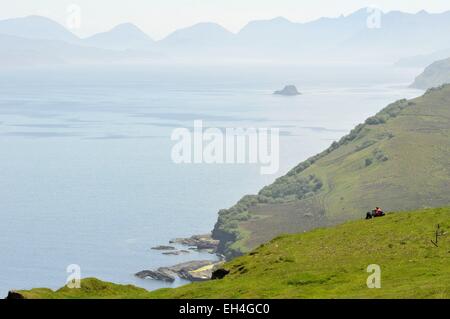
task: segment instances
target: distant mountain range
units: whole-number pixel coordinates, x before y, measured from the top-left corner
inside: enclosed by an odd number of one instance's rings
[[[24,38],[43,40],[63,41],[69,43],[76,44],[80,43],[80,39],[58,23],[50,19],[39,16],[30,16],[22,18],[15,18],[0,21],[0,34]]]
[[[113,50],[149,50],[154,49],[155,43],[152,39],[137,27],[130,23],[126,23],[117,26],[109,31],[102,33],[96,34],[81,41],[81,43],[94,47]]]
[[[35,63],[77,63],[88,61],[92,63],[109,61],[122,62],[141,62],[164,58],[169,60],[182,59],[205,61],[241,60],[252,61],[259,60],[303,63],[318,62],[337,62],[346,61],[355,63],[368,64],[375,62],[394,62],[404,58],[427,55],[437,52],[445,52],[449,47],[447,39],[450,29],[450,11],[442,13],[433,14],[422,11],[414,14],[392,11],[381,15],[379,28],[369,28],[367,22],[372,14],[368,9],[361,9],[349,15],[332,18],[323,18],[307,23],[295,23],[281,17],[269,20],[253,21],[249,23],[237,33],[232,33],[215,23],[200,23],[190,27],[178,30],[159,41],[155,41],[137,27],[129,23],[122,24],[108,31],[82,39],[72,33],[59,24],[47,18],[34,16],[4,20],[0,21],[0,35],[12,37],[7,43],[0,43],[1,55],[6,56],[6,51],[23,52],[1,62],[5,64],[21,64],[21,57],[28,61],[35,54]],[[65,48],[70,44],[73,54],[67,55],[65,50],[45,50],[46,41],[52,41],[53,45]],[[76,52],[82,53],[82,57],[76,56]],[[22,51],[22,47],[27,47],[28,51]],[[35,45],[37,50],[32,50]]]

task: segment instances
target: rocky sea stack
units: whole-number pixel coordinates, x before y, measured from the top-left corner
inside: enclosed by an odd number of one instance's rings
[[[275,91],[274,94],[276,95],[293,96],[301,95],[301,94],[297,89],[295,85],[286,85],[283,90]]]

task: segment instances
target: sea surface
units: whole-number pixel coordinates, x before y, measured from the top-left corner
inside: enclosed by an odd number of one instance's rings
[[[94,276],[105,280],[136,285],[151,289],[181,285],[187,283],[178,279],[174,284],[135,278],[133,274],[139,271],[196,259],[216,259],[213,254],[193,252],[180,256],[165,256],[150,247],[167,243],[172,238],[207,233],[213,228],[219,209],[230,207],[245,194],[254,193],[303,160],[319,152],[350,131],[353,127],[395,100],[417,96],[423,92],[406,88],[421,70],[394,68],[387,66],[362,67],[240,66],[158,66],[10,69],[0,70],[0,297],[6,296],[7,290],[40,287],[58,288],[64,285],[68,276],[67,265],[80,265],[82,278]],[[280,170],[274,175],[261,175],[258,164],[175,164],[170,157],[174,143],[170,138],[173,130],[181,127],[192,128],[194,120],[202,120],[205,127],[230,128],[280,128]],[[272,92],[294,83],[303,94],[296,97],[274,96]]]

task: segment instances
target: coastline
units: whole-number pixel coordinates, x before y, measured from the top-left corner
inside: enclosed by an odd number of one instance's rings
[[[161,245],[150,248],[153,250],[159,251],[163,254],[176,256],[182,254],[188,254],[192,250],[213,254],[217,256],[217,260],[193,260],[169,266],[165,266],[150,270],[145,269],[135,273],[135,277],[145,280],[149,279],[171,283],[175,281],[177,277],[191,282],[200,281],[206,281],[211,279],[215,271],[219,269],[221,265],[225,262],[225,257],[218,252],[219,241],[212,238],[212,234],[205,234],[203,235],[196,235],[186,238],[176,238],[169,241],[169,245]],[[180,245],[186,247],[186,250],[177,248],[170,245]]]

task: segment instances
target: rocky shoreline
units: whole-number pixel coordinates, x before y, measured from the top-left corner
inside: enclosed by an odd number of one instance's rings
[[[170,244],[180,244],[185,246],[194,247],[198,250],[211,250],[209,249],[216,251],[219,244],[218,240],[213,239],[211,234],[207,234],[205,235],[194,235],[188,238],[179,238],[169,241]]]
[[[143,279],[150,279],[168,282],[174,282],[177,277],[191,281],[204,281],[209,280],[213,277],[213,273],[220,268],[220,267],[224,262],[224,257],[216,253],[219,245],[219,241],[212,238],[211,234],[207,234],[205,235],[195,235],[188,238],[177,238],[169,241],[169,244],[176,244],[189,247],[190,250],[205,251],[212,254],[216,254],[219,258],[219,261],[203,260],[195,260],[178,264],[168,267],[161,267],[155,270],[143,270],[135,274],[136,277]],[[177,250],[176,247],[167,245],[159,245],[151,249],[160,251],[165,255],[177,255],[189,253],[189,250]]]
[[[198,260],[196,261],[191,261],[183,263],[168,267],[161,267],[155,270],[144,270],[139,272],[134,275],[137,277],[143,279],[151,279],[163,281],[168,282],[174,282],[177,277],[187,280],[192,281],[205,281],[211,279],[214,271],[219,269],[219,267],[224,261],[217,262],[208,260]]]

